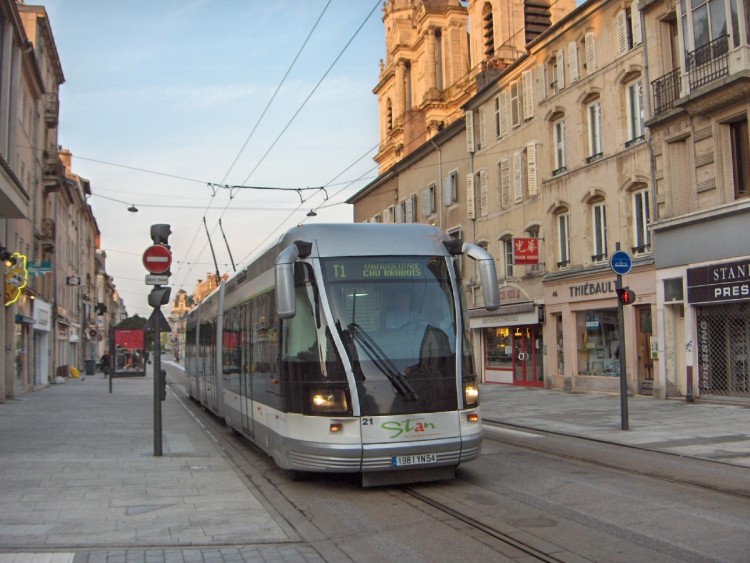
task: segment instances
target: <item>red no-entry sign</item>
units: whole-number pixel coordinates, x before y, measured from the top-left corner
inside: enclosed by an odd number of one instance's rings
[[[168,271],[171,265],[172,257],[170,249],[163,245],[157,244],[149,247],[144,251],[142,260],[145,267],[151,274],[162,274]]]

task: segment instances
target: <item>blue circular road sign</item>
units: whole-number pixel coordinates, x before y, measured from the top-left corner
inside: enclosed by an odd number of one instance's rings
[[[629,254],[624,251],[615,251],[610,258],[610,267],[612,271],[618,275],[622,275],[626,274],[631,270],[632,264],[632,260]]]

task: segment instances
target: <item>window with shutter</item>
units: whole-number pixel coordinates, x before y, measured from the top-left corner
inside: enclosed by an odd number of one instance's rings
[[[506,91],[500,92],[500,136],[505,136],[508,132],[508,96]]]
[[[546,81],[547,81],[546,74],[547,76],[545,63],[538,66],[539,92],[539,98],[541,102],[546,99],[547,88]]]
[[[634,246],[633,250],[636,255],[651,251],[650,224],[650,212],[649,191],[645,189],[633,192],[633,224],[634,228],[633,237]]]
[[[565,85],[564,60],[563,50],[558,50],[556,55],[555,68],[555,91],[558,92],[564,89]]]
[[[529,196],[534,196],[538,194],[537,175],[536,152],[536,145],[533,143],[527,143],[526,148],[527,174],[527,189]]]
[[[395,222],[398,223],[403,223],[404,221],[404,216],[405,204],[402,200],[395,208]]]
[[[478,111],[479,113],[479,149],[485,148],[486,144],[486,114],[485,107],[481,106]]]
[[[629,146],[635,142],[644,138],[644,121],[641,80],[637,80],[626,87],[627,97],[628,140],[625,147]]]
[[[484,169],[479,172],[480,205],[480,216],[485,217],[488,215],[488,184],[487,171]]]
[[[436,185],[432,184],[426,188],[422,192],[422,213],[424,217],[428,217],[435,213],[435,186]]]
[[[470,173],[466,177],[466,183],[467,217],[470,219],[476,219],[475,204],[474,181],[474,175]]]
[[[584,37],[584,41],[587,75],[591,75],[597,70],[596,65],[595,40],[595,36],[593,32],[587,32]]]
[[[570,236],[569,215],[566,213],[562,213],[557,217],[558,229],[558,261],[557,266],[561,269],[570,267]]]
[[[510,168],[510,164],[508,159],[502,159],[499,164],[499,176],[501,200],[501,204],[503,208],[508,208],[511,204]]]
[[[618,55],[622,55],[628,51],[633,47],[633,35],[632,24],[629,11],[631,10],[627,9],[619,12],[616,17],[616,29],[618,45]]]
[[[576,42],[571,42],[568,44],[569,72],[571,84],[577,82],[579,78],[578,59],[578,51]]]
[[[556,175],[566,171],[565,139],[565,124],[563,119],[559,119],[553,123],[554,144],[555,148],[555,170],[553,170],[553,175]]]
[[[390,207],[383,210],[383,222],[386,223],[391,223],[393,219],[393,207]]]
[[[510,105],[511,123],[514,128],[520,125],[520,111],[519,88],[518,81],[513,81],[510,86]]]
[[[521,152],[516,152],[513,156],[514,189],[515,202],[521,202],[523,194],[522,177],[522,156]]]
[[[406,200],[406,211],[405,216],[406,218],[405,222],[412,223],[416,222],[416,194]]]
[[[587,160],[590,162],[601,156],[602,152],[601,112],[601,107],[600,100],[596,100],[587,106],[588,125],[588,141],[589,155]]]
[[[465,115],[465,122],[466,144],[466,148],[467,152],[472,153],[475,151],[474,137],[473,116],[473,111],[468,111]]]
[[[500,121],[500,98],[498,94],[494,99],[494,115],[495,137],[498,138],[501,136]]]
[[[597,262],[606,261],[608,257],[607,250],[606,208],[604,203],[600,203],[592,206],[593,246],[593,250],[592,261]]]
[[[458,183],[457,181],[458,175],[456,170],[450,172],[450,174],[443,179],[443,201],[444,205],[448,206],[458,201]]]
[[[642,43],[642,31],[640,17],[640,13],[638,7],[638,0],[633,1],[630,7],[631,19],[631,23],[633,39],[633,46],[638,45]]]
[[[534,110],[533,81],[533,75],[531,70],[522,72],[523,103],[523,118],[525,121],[534,117]]]

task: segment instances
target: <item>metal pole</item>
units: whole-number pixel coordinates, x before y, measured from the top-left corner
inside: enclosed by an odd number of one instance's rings
[[[160,307],[155,307],[153,316],[154,330],[154,353],[153,368],[154,390],[153,394],[154,408],[154,456],[162,456],[162,429],[161,410],[160,389],[161,367],[160,327]]]
[[[629,430],[627,391],[626,358],[624,318],[624,312],[619,290],[622,289],[622,276],[617,273],[615,286],[616,290],[618,305],[618,327],[619,349],[619,364],[621,415],[621,430]],[[619,241],[616,245],[616,251],[621,250]]]
[[[114,332],[114,327],[110,325],[108,338],[109,344],[109,348],[108,352],[109,356],[109,367],[108,371],[109,381],[109,393],[112,394],[112,381],[114,369],[116,364],[115,359]]]

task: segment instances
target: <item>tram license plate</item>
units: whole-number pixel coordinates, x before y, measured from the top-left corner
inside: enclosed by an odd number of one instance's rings
[[[393,456],[391,464],[394,467],[406,466],[424,464],[437,463],[437,455],[434,453],[429,453],[427,454],[420,454],[400,456]]]

